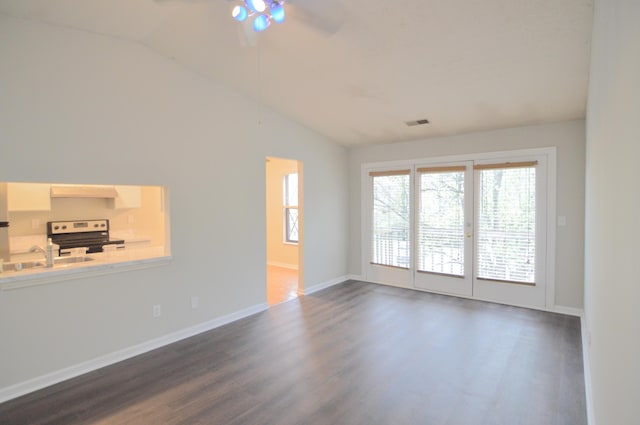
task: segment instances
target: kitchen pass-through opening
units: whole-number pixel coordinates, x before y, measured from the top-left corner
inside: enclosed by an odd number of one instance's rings
[[[169,223],[166,188],[162,186],[73,184],[18,182],[0,183],[0,217],[4,217],[9,225],[0,237],[5,248],[0,255],[6,263],[18,261],[33,254],[34,247],[45,247],[49,238],[56,247],[55,256],[73,255],[81,248],[85,254],[101,254],[109,252],[111,261],[131,259],[134,254],[142,259],[146,254],[150,258],[169,254]]]

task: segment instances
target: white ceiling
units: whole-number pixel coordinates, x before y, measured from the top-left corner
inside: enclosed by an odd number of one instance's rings
[[[585,111],[588,75],[593,0],[292,0],[284,6],[288,14],[284,24],[273,26],[259,35],[255,45],[247,47],[240,25],[230,18],[231,0],[0,0],[0,13],[12,16],[84,30],[139,42],[195,71],[239,90],[325,136],[345,145],[393,142],[473,131],[583,118]],[[306,23],[295,3],[314,9],[331,4],[340,9],[339,29],[333,33],[322,31]],[[405,121],[427,118],[431,124],[407,128]]]

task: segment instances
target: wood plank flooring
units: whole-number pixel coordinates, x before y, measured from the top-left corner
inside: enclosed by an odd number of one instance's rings
[[[267,303],[271,306],[297,298],[298,294],[298,270],[269,265],[267,267]]]
[[[220,424],[389,425],[417,424],[440,425],[523,425],[586,424],[586,415],[579,318],[352,281],[275,306],[264,312],[0,405],[0,424]]]

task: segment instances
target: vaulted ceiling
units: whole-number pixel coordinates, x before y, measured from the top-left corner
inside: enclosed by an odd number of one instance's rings
[[[229,16],[234,0],[0,0],[0,14],[131,40],[144,45],[199,74],[232,87],[337,142],[347,145],[393,142],[474,131],[583,118],[585,114],[593,5],[591,0],[290,0],[284,5],[288,16],[283,24],[274,26],[250,40],[241,26]],[[427,118],[430,124],[408,127],[405,122]]]

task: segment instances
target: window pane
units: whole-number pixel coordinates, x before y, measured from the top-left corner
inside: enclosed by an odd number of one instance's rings
[[[298,208],[286,208],[286,242],[298,242]]]
[[[521,168],[489,169],[480,171],[480,190],[477,244],[478,271],[477,276],[481,278],[530,283],[535,282],[535,226],[536,222],[535,209],[535,167]]]
[[[444,172],[424,173],[420,174],[420,187],[418,229],[418,270],[423,271],[464,276],[464,171],[455,171],[453,172]]]
[[[373,176],[373,199],[372,262],[377,264],[408,268],[410,264],[410,243],[409,236],[410,214],[409,208],[410,202],[410,177],[407,173],[403,175]]]
[[[298,173],[293,173],[291,174],[285,175],[284,190],[284,200],[285,206],[298,206]]]

